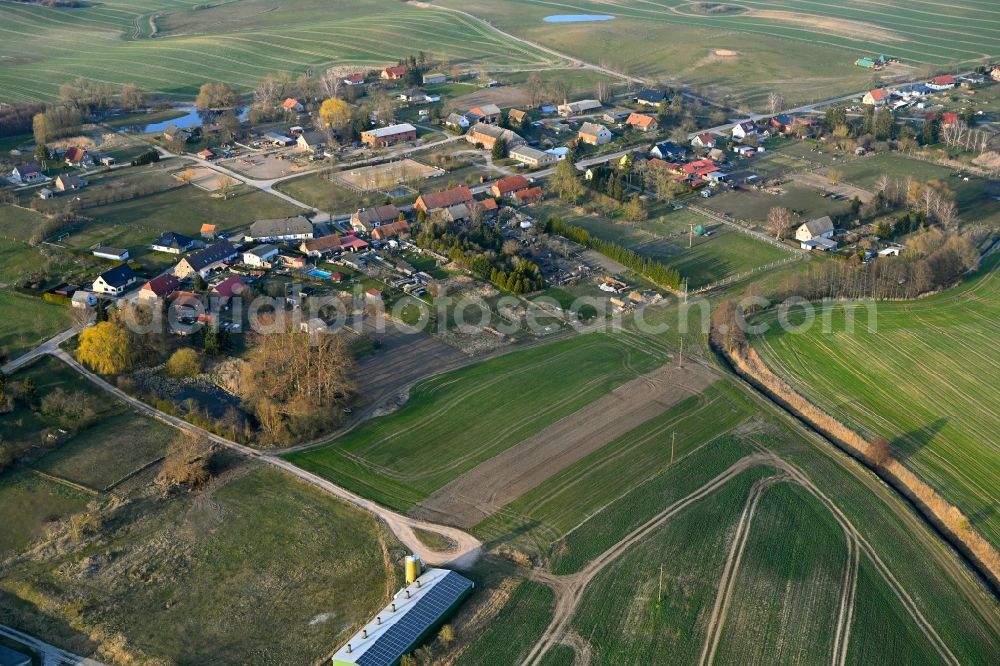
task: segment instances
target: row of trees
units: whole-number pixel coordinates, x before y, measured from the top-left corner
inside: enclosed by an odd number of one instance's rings
[[[666,289],[677,290],[681,287],[681,277],[678,271],[617,244],[594,237],[586,230],[569,224],[556,217],[550,217],[545,224],[545,232],[558,234],[576,243],[595,250],[645,277],[654,283]]]
[[[61,85],[59,91],[59,99],[65,105],[79,110],[86,116],[97,114],[110,110],[116,106],[127,111],[134,111],[145,106],[146,102],[145,92],[135,83],[127,83],[120,86],[111,83],[78,77],[74,81]]]

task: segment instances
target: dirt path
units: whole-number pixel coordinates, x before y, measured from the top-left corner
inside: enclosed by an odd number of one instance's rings
[[[523,662],[523,666],[539,664],[546,653],[552,646],[565,640],[569,624],[582,597],[583,590],[597,574],[634,544],[642,540],[682,510],[722,487],[740,473],[757,466],[772,466],[783,473],[764,482],[782,480],[799,484],[823,503],[846,532],[849,552],[841,598],[841,606],[836,631],[834,665],[845,663],[861,553],[865,554],[903,604],[906,611],[946,664],[958,665],[958,661],[937,632],[920,611],[915,601],[838,507],[799,470],[774,454],[762,452],[742,458],[726,470],[687,496],[676,502],[635,530],[620,542],[600,555],[578,573],[562,576],[540,571],[531,572],[532,578],[551,587],[556,595],[556,607],[548,627]],[[730,579],[735,579],[742,550],[741,541],[745,542],[752,514],[764,486],[758,482],[748,501],[741,518],[734,545],[726,564]],[[717,598],[706,644],[707,654],[714,656],[713,635],[720,636],[727,603],[725,597],[731,595],[732,581],[726,584],[727,575],[725,571],[720,586],[721,597]],[[702,663],[711,663],[711,657],[703,653]]]
[[[441,488],[418,505],[414,515],[469,528],[577,461],[596,451],[687,397],[701,392],[717,378],[702,365],[689,364],[684,369],[670,364],[633,380],[479,465]]]
[[[277,467],[333,495],[373,514],[383,521],[386,525],[407,548],[418,555],[428,564],[445,564],[457,568],[467,568],[473,564],[480,554],[481,544],[476,538],[461,530],[401,515],[296,466],[280,457],[262,452],[211,433],[176,417],[166,414],[127,394],[85,368],[63,350],[59,349],[50,352],[97,386],[137,410],[175,428],[197,435],[249,458]],[[455,547],[444,550],[435,550],[424,544],[414,533],[415,528],[442,535],[455,543]]]
[[[539,571],[533,572],[531,577],[552,587],[556,595],[556,605],[552,620],[539,640],[522,663],[526,666],[539,663],[550,648],[561,641],[580,601],[584,589],[596,575],[634,544],[642,540],[679,512],[725,485],[731,479],[750,468],[762,465],[781,465],[781,460],[771,454],[759,453],[744,457],[720,474],[690,494],[674,503],[639,527],[622,540],[591,561],[585,568],[574,574],[559,576]]]
[[[699,662],[699,666],[707,666],[713,663],[732,599],[738,574],[750,532],[750,527],[761,497],[767,488],[783,479],[780,475],[758,480],[753,486],[738,523],[736,532],[720,578],[713,608],[708,624],[705,644]]]

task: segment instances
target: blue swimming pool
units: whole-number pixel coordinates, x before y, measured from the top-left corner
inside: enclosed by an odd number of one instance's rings
[[[307,275],[318,278],[325,279],[329,279],[332,274],[331,272],[319,269],[314,269],[307,272]]]
[[[605,21],[614,19],[615,17],[611,15],[588,15],[569,14],[565,15],[552,15],[544,17],[543,21],[553,23],[587,22],[596,21]]]

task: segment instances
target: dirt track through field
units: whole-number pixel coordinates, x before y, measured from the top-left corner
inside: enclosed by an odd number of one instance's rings
[[[701,365],[690,364],[682,368],[670,365],[633,380],[479,465],[441,488],[417,506],[412,515],[450,523],[466,528],[473,526],[560,471],[601,448],[689,396],[698,394],[715,380],[715,376]]]

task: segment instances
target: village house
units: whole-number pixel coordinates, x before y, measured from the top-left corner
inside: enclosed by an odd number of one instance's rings
[[[299,133],[296,139],[296,144],[297,148],[307,151],[318,151],[324,146],[325,136],[323,132],[316,130],[310,130]]]
[[[359,209],[351,216],[350,223],[353,229],[361,233],[369,233],[375,228],[384,224],[396,221],[400,216],[400,210],[395,206],[390,204],[366,208]]]
[[[280,241],[299,240],[313,238],[315,231],[312,223],[302,215],[284,218],[258,220],[252,223],[248,231],[245,235],[245,239],[269,242],[274,241]]]
[[[380,78],[384,80],[400,80],[407,74],[407,68],[403,65],[399,65],[395,66],[391,66],[383,68],[380,74]]]
[[[200,234],[203,239],[209,240],[213,240],[218,232],[218,225],[210,223],[202,223],[200,230]]]
[[[300,252],[312,257],[316,257],[343,251],[355,252],[364,250],[369,247],[368,243],[362,239],[352,234],[341,236],[331,235],[305,241],[299,246]]]
[[[192,139],[192,132],[189,130],[184,128],[180,128],[173,124],[171,124],[163,130],[162,136],[169,140],[180,141],[186,143]]]
[[[524,145],[525,146],[519,146],[510,151],[510,158],[529,167],[534,168],[555,164],[559,158],[554,154]]]
[[[205,149],[196,153],[198,157],[207,161],[213,160],[216,156],[214,152],[210,149]]]
[[[794,129],[794,119],[787,114],[779,114],[769,119],[769,125],[778,132],[787,132]]]
[[[518,205],[524,205],[537,202],[542,199],[543,193],[541,186],[536,186],[514,192],[513,198]]]
[[[658,124],[655,117],[647,114],[633,113],[626,118],[625,124],[632,127],[641,132],[648,132],[658,130]]]
[[[401,101],[408,102],[420,102],[425,100],[426,94],[423,90],[417,89],[409,89],[400,93],[399,98]]]
[[[526,119],[531,120],[527,112],[516,108],[513,108],[508,111],[508,121],[511,125],[515,123],[519,126],[523,125]]]
[[[590,145],[602,145],[610,142],[613,138],[611,131],[604,126],[596,123],[585,122],[581,126],[578,133],[579,140]]]
[[[151,249],[155,251],[174,254],[180,254],[191,250],[195,245],[197,240],[175,232],[166,232],[151,244]]]
[[[29,184],[43,181],[47,178],[37,164],[26,164],[14,167],[12,171],[12,177],[15,183]]]
[[[565,116],[574,116],[596,111],[602,108],[600,100],[588,99],[558,105],[557,109],[559,114]]]
[[[476,145],[480,145],[487,150],[491,150],[498,140],[504,139],[509,149],[525,144],[525,140],[519,135],[508,129],[493,125],[481,123],[477,123],[471,127],[465,136],[465,140],[471,144]]]
[[[460,203],[467,203],[473,200],[473,196],[471,190],[466,186],[462,185],[454,188],[418,195],[413,208],[426,214],[438,209],[445,208]]]
[[[472,108],[467,112],[466,117],[475,122],[489,124],[496,124],[499,120],[501,116],[501,109],[495,104],[485,104],[478,107]]]
[[[86,167],[93,166],[93,161],[85,149],[74,146],[67,149],[63,156],[64,162],[67,166],[76,167]]]
[[[144,284],[139,293],[138,298],[146,302],[157,302],[166,297],[178,289],[180,285],[179,279],[170,273],[164,273],[149,281]]]
[[[800,242],[800,247],[807,250],[818,249],[828,251],[837,248],[837,243],[831,239],[834,234],[834,224],[828,215],[805,222],[797,228],[795,234],[795,239]]]
[[[514,175],[502,178],[494,183],[490,188],[490,192],[494,197],[499,198],[512,195],[516,192],[530,188],[530,183],[526,177],[522,175]]]
[[[950,75],[943,75],[935,77],[925,85],[933,91],[942,91],[951,89],[955,87],[956,83],[955,77],[949,74]]]
[[[219,305],[225,305],[229,303],[233,297],[240,295],[246,286],[246,282],[241,276],[233,275],[226,278],[211,288],[211,294]]]
[[[710,149],[715,147],[715,135],[708,133],[701,133],[692,138],[691,145],[697,148],[701,148]]]
[[[92,292],[81,289],[77,289],[72,295],[71,299],[72,307],[79,308],[90,308],[96,306],[97,302],[97,296]]]
[[[279,147],[286,147],[295,144],[296,140],[293,138],[275,131],[269,131],[264,133],[262,138],[266,142]]]
[[[442,84],[447,82],[448,78],[444,73],[436,72],[431,72],[423,75],[422,81],[424,85]]]
[[[344,84],[350,86],[357,86],[365,84],[366,77],[364,73],[356,73],[347,76],[342,79]]]
[[[123,264],[102,273],[95,279],[92,286],[92,290],[97,293],[113,296],[121,295],[139,279],[133,270],[127,264]]]
[[[736,124],[732,129],[732,136],[734,140],[741,141],[750,136],[756,136],[758,131],[756,124],[752,121],[746,121]]]
[[[685,146],[680,146],[671,141],[659,142],[650,150],[649,154],[654,157],[669,161],[680,160],[682,161],[688,159],[691,155],[691,151]]]
[[[451,127],[462,130],[467,129],[470,125],[470,120],[463,115],[456,113],[450,113],[445,120],[445,124]]]
[[[473,200],[464,205],[467,206],[470,219],[475,216],[479,216],[482,221],[488,223],[492,223],[496,222],[499,211],[499,206],[495,199],[489,198],[482,200]]]
[[[643,88],[636,97],[636,104],[651,106],[659,108],[664,102],[669,102],[667,93],[658,90]]]
[[[304,107],[297,99],[293,98],[286,98],[282,104],[283,109],[288,112],[297,113],[301,113],[304,111]]]
[[[270,266],[271,260],[275,258],[279,253],[279,249],[273,245],[267,244],[263,244],[255,247],[242,253],[242,262],[248,266],[256,268],[266,268]]]
[[[172,273],[179,278],[184,279],[196,273],[205,277],[214,270],[221,268],[238,256],[238,251],[228,240],[221,240],[182,259],[176,264]]]
[[[69,191],[80,189],[87,185],[87,181],[75,175],[67,174],[61,174],[54,180],[54,186],[56,190],[63,193]]]
[[[47,200],[52,198],[56,196],[56,192],[48,188],[44,187],[38,190],[37,195],[40,199]]]
[[[123,248],[118,248],[101,244],[98,244],[92,248],[92,252],[93,256],[106,259],[118,261],[124,261],[128,260],[130,255],[128,250]]]
[[[888,103],[890,99],[890,92],[884,88],[875,88],[866,93],[862,99],[863,104],[871,106],[882,106]]]
[[[381,225],[373,229],[371,233],[372,237],[376,240],[386,240],[400,236],[404,234],[408,234],[410,228],[408,222],[404,220],[393,222]]]
[[[402,123],[374,129],[368,130],[362,133],[361,138],[364,144],[374,147],[387,147],[402,142],[415,140],[417,137],[417,131],[415,127],[408,123]]]

